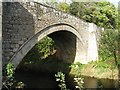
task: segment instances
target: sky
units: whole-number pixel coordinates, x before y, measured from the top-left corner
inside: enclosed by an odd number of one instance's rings
[[[120,0],[106,0],[112,3],[117,7],[118,7],[118,3]]]

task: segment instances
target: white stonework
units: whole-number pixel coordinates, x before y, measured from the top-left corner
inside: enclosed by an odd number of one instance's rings
[[[96,34],[96,29],[97,29],[95,25],[93,23],[89,23],[89,33],[88,44],[88,48],[87,52],[88,50],[87,57],[87,62],[94,61],[98,60],[98,54],[97,41],[96,36],[95,32]]]

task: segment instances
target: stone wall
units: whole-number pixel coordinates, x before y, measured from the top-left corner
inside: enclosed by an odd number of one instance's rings
[[[34,35],[34,22],[33,15],[30,15],[32,14],[27,11],[29,10],[27,10],[21,5],[19,4],[21,3],[15,2],[9,2],[5,3],[4,1],[3,6],[3,36],[2,34],[3,38],[3,66],[8,60],[12,59],[11,58],[15,53],[27,39]]]

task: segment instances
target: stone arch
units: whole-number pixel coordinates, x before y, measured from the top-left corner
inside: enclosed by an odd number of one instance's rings
[[[81,43],[84,48],[84,43],[83,43],[81,38],[79,34],[75,28],[69,25],[65,24],[54,24],[56,25],[52,25],[45,28],[41,30],[29,39],[24,43],[12,57],[10,60],[14,65],[16,68],[17,66],[21,61],[25,55],[29,52],[34,45],[44,37],[52,33],[60,31],[67,31],[72,33],[77,37],[78,37],[81,42]]]

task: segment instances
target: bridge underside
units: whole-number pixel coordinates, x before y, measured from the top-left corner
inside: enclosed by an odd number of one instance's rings
[[[83,47],[81,43],[80,42],[80,41],[77,36],[70,32],[66,31],[57,31],[59,32],[55,32],[49,35],[47,35],[53,39],[60,50],[60,53],[61,59],[68,63],[73,63],[73,62],[78,60],[76,59],[79,59],[79,62],[81,58],[78,58],[81,54],[82,53],[83,55],[82,49],[83,51]],[[78,54],[79,52],[79,56]]]
[[[69,32],[65,31],[57,31],[59,32],[55,32],[49,35],[49,37],[50,37],[54,40],[58,50],[59,50],[60,58],[61,59],[66,61],[70,63],[74,62],[75,57],[76,53],[76,36]]]

